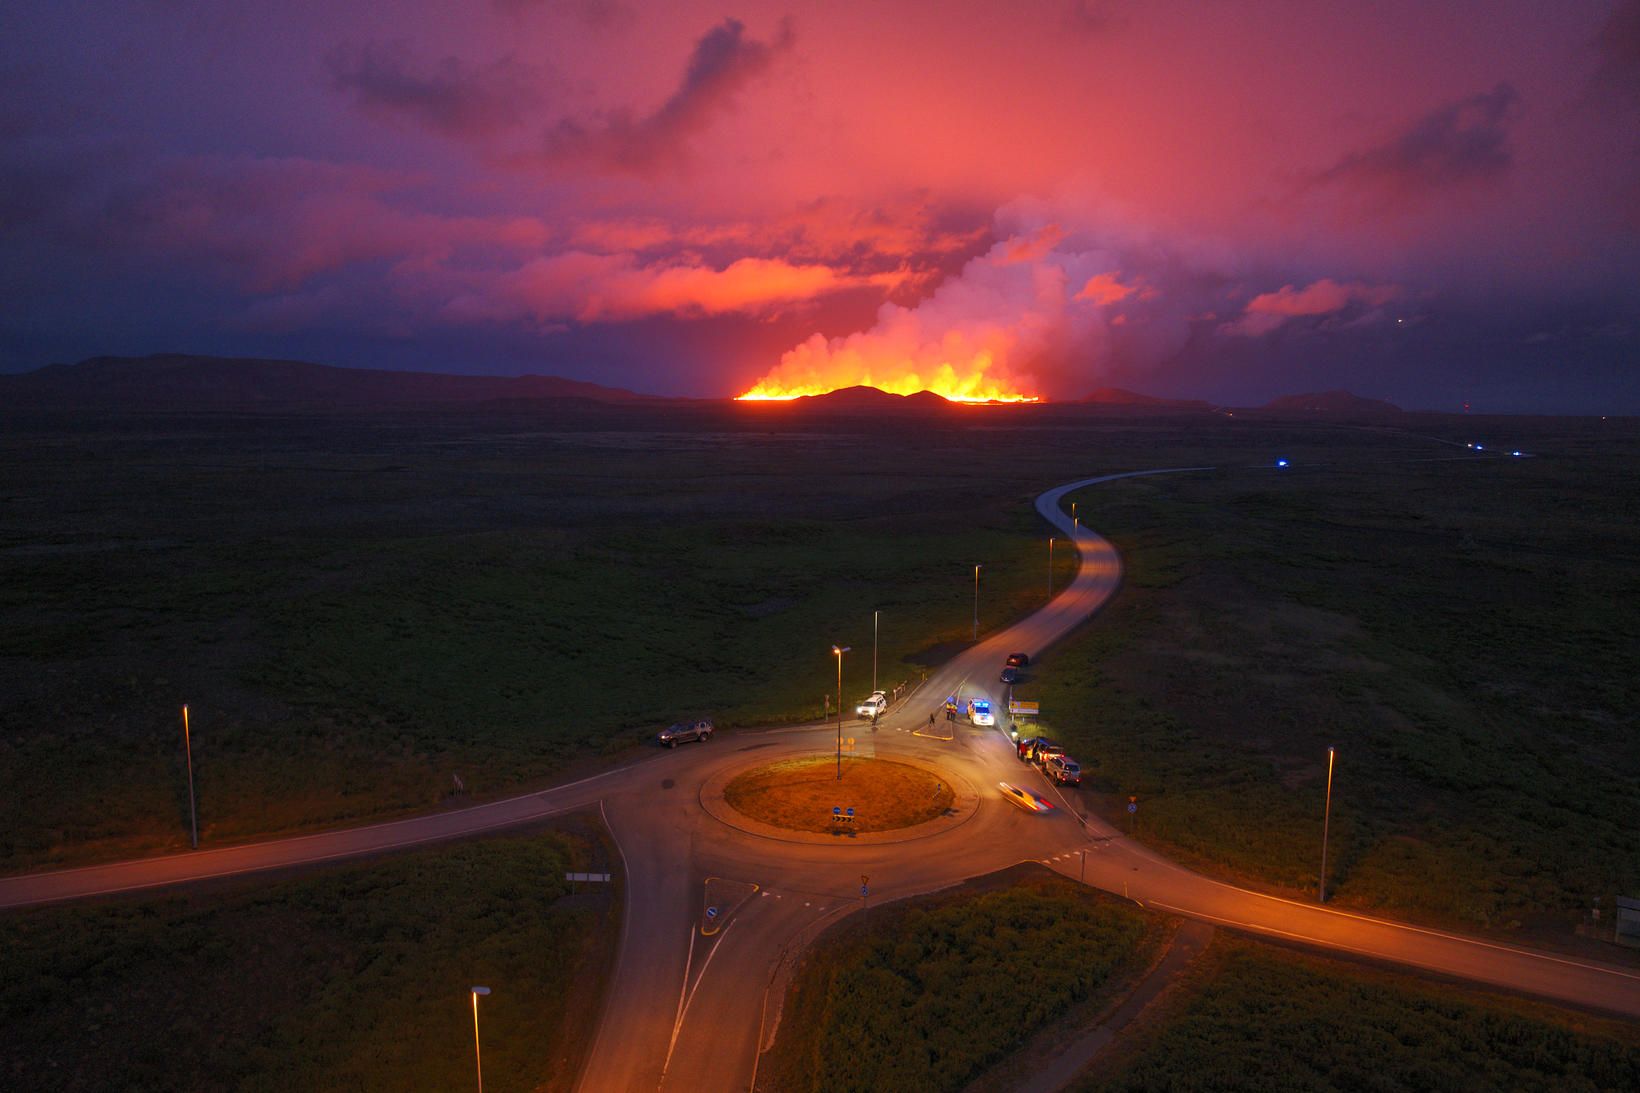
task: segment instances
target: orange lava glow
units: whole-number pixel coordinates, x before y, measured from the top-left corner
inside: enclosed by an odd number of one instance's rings
[[[764,378],[735,400],[740,401],[788,401],[803,397],[821,395],[852,386],[872,387],[891,394],[908,395],[928,391],[956,403],[1034,403],[1042,401],[1040,396],[991,374],[991,359],[981,353],[964,367],[957,367],[946,361],[926,371],[909,361],[824,377],[781,378],[778,371]]]

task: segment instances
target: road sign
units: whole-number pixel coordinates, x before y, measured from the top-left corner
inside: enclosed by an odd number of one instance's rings
[[[1033,701],[1009,701],[1009,712],[1014,715],[1033,716],[1039,716],[1039,702]]]
[[[846,815],[851,818],[855,815],[855,809],[851,806],[846,809]]]
[[[867,897],[868,893],[868,887],[862,884],[861,889],[861,894],[862,898]]]
[[[714,919],[718,916],[719,912],[718,908],[714,906],[706,907],[706,916],[709,921]]]
[[[861,883],[862,887],[866,886],[869,881],[868,875],[862,874],[861,877]]]
[[[1127,806],[1128,813],[1133,814],[1137,812],[1137,804],[1131,801]]]
[[[831,813],[835,816],[839,816],[842,814],[842,810],[841,806],[834,806]]]

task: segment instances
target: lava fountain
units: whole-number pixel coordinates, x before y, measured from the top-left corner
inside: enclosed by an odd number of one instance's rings
[[[737,401],[787,401],[855,386],[872,387],[891,394],[908,395],[928,391],[958,403],[1032,403],[1042,401],[1033,379],[1013,372],[1000,363],[1005,346],[964,344],[968,339],[954,335],[935,345],[895,346],[880,338],[825,340],[817,334],[784,355],[780,364],[739,397]]]

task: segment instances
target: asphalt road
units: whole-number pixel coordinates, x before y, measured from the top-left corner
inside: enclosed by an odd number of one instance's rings
[[[848,722],[858,753],[930,760],[979,791],[979,804],[966,821],[924,838],[884,843],[841,836],[817,843],[755,835],[715,819],[702,805],[702,787],[729,768],[793,756],[832,753],[835,725],[722,735],[567,785],[458,811],[290,839],[0,879],[0,907],[12,907],[309,864],[481,833],[576,809],[600,806],[622,854],[627,886],[623,937],[606,1006],[580,1088],[586,1091],[748,1089],[754,1086],[759,1054],[778,1026],[781,990],[799,952],[821,929],[862,906],[860,877],[868,876],[871,903],[933,891],[1026,860],[1041,860],[1069,876],[1159,910],[1640,1019],[1640,974],[1626,969],[1414,927],[1246,891],[1184,870],[1092,818],[1080,817],[1033,767],[1019,763],[1006,736],[1006,696],[997,674],[1006,655],[1019,649],[1036,654],[1089,618],[1113,595],[1121,579],[1121,561],[1111,543],[1086,528],[1073,529],[1058,505],[1067,492],[1122,478],[1207,469],[1181,468],[1086,479],[1049,490],[1036,503],[1044,518],[1075,540],[1083,560],[1078,574],[1046,607],[954,658],[877,725]],[[949,694],[991,698],[1002,726],[982,730],[959,722],[950,741],[914,735]],[[1002,799],[996,786],[1003,779],[1028,787],[1061,805],[1050,815],[1032,815]],[[718,911],[707,934],[703,928],[709,897]]]

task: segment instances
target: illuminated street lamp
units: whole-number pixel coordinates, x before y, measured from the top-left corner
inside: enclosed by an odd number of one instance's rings
[[[841,751],[843,712],[842,670],[842,658],[844,653],[851,651],[851,647],[840,647],[834,644],[831,649],[837,659],[837,685],[838,707],[837,740],[836,748],[837,780],[841,779]]]
[[[1078,528],[1079,526],[1076,512],[1077,506],[1077,502],[1072,501],[1071,512],[1073,519],[1073,529]]]
[[[1335,754],[1335,748],[1329,745],[1328,752],[1328,770],[1324,819],[1323,843],[1319,892],[1319,902],[1324,904],[1326,899],[1326,881],[1327,877],[1326,868],[1328,833],[1328,829],[1330,821],[1330,805],[1331,787]]]
[[[191,737],[189,723],[189,707],[185,704],[182,709],[185,739],[185,752],[187,759],[187,765],[191,827],[191,846],[197,849],[198,841],[196,803],[191,761]]]
[[[1054,545],[1055,541],[1054,537],[1050,537],[1048,541],[1048,597],[1051,601],[1053,584],[1053,561]]]
[[[974,569],[974,602],[973,635],[975,641],[977,642],[979,590],[981,565],[977,563]]]
[[[872,690],[873,694],[877,693],[878,685],[878,634],[880,610],[874,610],[874,633]]]
[[[475,1061],[477,1065],[478,1091],[482,1093],[483,1086],[482,1079],[482,1067],[479,1037],[478,1008],[479,996],[490,996],[491,990],[486,986],[471,986],[475,1042]]]

